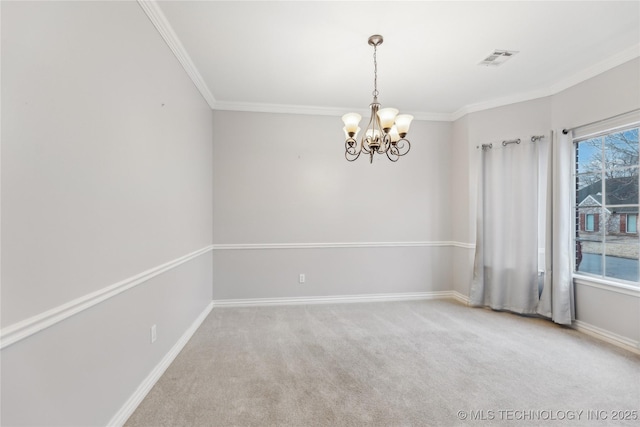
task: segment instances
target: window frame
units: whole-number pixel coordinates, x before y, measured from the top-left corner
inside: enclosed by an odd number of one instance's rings
[[[576,151],[580,142],[632,129],[639,129],[640,135],[640,121],[634,121],[622,125],[608,128],[587,134],[574,135],[572,139],[573,152],[572,177],[573,184],[572,209],[575,223],[573,228],[572,243],[574,254],[572,258],[573,276],[574,282],[607,289],[617,292],[627,293],[631,292],[634,296],[640,296],[640,258],[638,261],[639,281],[632,281],[606,276],[606,255],[602,253],[602,273],[598,274],[576,271],[576,260],[578,253],[579,231],[602,233],[602,243],[604,248],[606,244],[607,227],[606,223],[601,229],[595,225],[595,213],[584,214],[584,230],[580,230],[577,194],[578,190],[577,181],[578,177],[577,168],[577,155]],[[606,188],[605,173],[608,169],[604,166],[600,169],[603,194],[603,201],[600,209],[603,214],[609,206],[605,204]],[[587,215],[591,215],[594,219],[593,230],[587,230]],[[639,186],[640,184],[640,160],[638,166],[632,166],[638,169]],[[639,235],[637,231],[626,233]],[[637,205],[632,206],[640,208],[640,199]],[[633,215],[639,214],[628,214],[627,218]],[[605,148],[603,140],[603,154]]]

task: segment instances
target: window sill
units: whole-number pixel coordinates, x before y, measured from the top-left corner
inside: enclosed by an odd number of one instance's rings
[[[574,274],[573,278],[575,285],[582,285],[596,288],[632,296],[640,299],[640,285],[633,285],[615,281],[579,274]]]

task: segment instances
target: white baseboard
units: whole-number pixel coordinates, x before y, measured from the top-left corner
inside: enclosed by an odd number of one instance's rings
[[[575,320],[572,325],[574,329],[591,336],[637,354],[640,354],[640,342],[622,336],[579,320]]]
[[[275,298],[239,299],[233,299],[213,300],[214,307],[237,307],[260,306],[285,305],[316,304],[347,303],[375,302],[392,301],[421,300],[439,299],[450,298],[454,297],[452,291],[435,291],[431,292],[400,293],[382,294],[372,294],[350,295],[299,297]]]
[[[466,305],[470,305],[470,298],[467,296],[459,292],[455,291],[451,291],[452,293],[452,298],[459,302],[464,304]]]
[[[146,396],[183,348],[209,314],[214,305],[211,301],[207,306],[180,338],[176,343],[138,387],[136,390],[109,422],[107,426],[119,427],[123,426],[127,420]]]
[[[575,320],[572,325],[573,328],[581,332],[624,349],[640,355],[640,342],[635,341],[623,336],[611,332],[606,330],[578,320]],[[470,305],[470,297],[456,291],[451,291],[452,295],[452,298],[466,305]]]

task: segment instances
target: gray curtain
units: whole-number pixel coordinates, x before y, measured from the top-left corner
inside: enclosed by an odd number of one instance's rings
[[[544,140],[533,143],[527,138],[520,144],[501,145],[497,143],[490,149],[479,150],[480,164],[478,170],[477,233],[473,280],[471,288],[470,301],[472,305],[483,306],[526,314],[537,314],[540,293],[539,272],[539,232],[541,222],[539,212],[539,168],[545,157],[540,155],[542,146],[549,143]]]
[[[550,318],[557,323],[570,325],[575,317],[573,281],[572,277],[573,265],[573,253],[572,232],[575,228],[575,216],[572,211],[573,187],[572,165],[573,159],[573,137],[571,132],[565,135],[561,131],[552,133],[552,148],[547,154],[550,166],[547,171],[545,198],[545,231],[543,275],[543,288],[537,313]]]

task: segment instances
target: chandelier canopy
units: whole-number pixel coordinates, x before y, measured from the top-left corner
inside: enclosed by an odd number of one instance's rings
[[[373,59],[374,65],[374,82],[373,101],[370,105],[370,119],[366,129],[358,143],[357,138],[360,130],[359,124],[362,117],[356,113],[348,113],[342,117],[345,127],[343,128],[346,137],[345,146],[345,156],[348,161],[355,161],[363,151],[368,154],[372,163],[374,154],[386,154],[389,159],[394,162],[409,152],[411,145],[406,138],[413,116],[406,114],[400,114],[396,108],[382,108],[378,101],[377,78],[377,48],[383,41],[383,37],[379,35],[372,35],[368,40],[368,44],[374,47]]]

